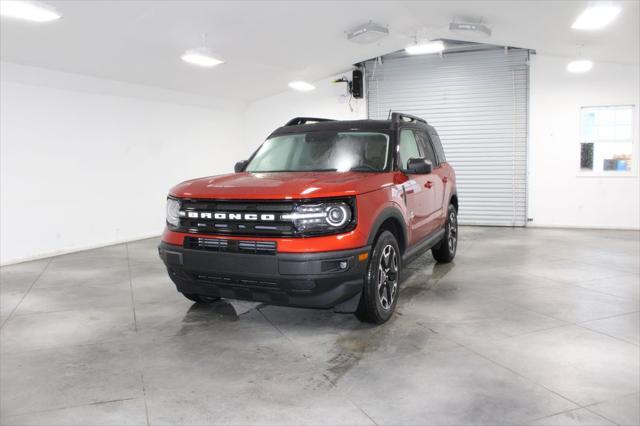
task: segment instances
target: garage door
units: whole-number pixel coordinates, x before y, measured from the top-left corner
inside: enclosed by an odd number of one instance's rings
[[[390,110],[404,112],[425,118],[440,134],[448,160],[455,168],[457,174],[461,224],[512,226],[524,226],[526,222],[526,202],[527,198],[526,173],[528,118],[528,50],[496,48],[445,54],[442,58],[438,55],[409,56],[402,52],[383,57],[383,61],[369,61],[365,63],[369,119],[387,119]]]

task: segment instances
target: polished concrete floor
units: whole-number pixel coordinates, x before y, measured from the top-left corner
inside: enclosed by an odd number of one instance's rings
[[[429,254],[408,266],[395,319],[380,327],[361,324],[352,315],[224,301],[209,307],[191,303],[176,293],[156,255],[157,240],[151,239],[1,268],[0,410],[2,424],[101,424],[434,424],[637,425],[640,421],[639,329],[640,325],[640,236],[639,232],[531,229],[464,228],[455,264],[435,266]]]

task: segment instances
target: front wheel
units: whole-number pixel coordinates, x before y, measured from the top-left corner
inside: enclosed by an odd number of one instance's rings
[[[399,291],[401,260],[398,244],[394,235],[388,231],[383,231],[378,237],[374,246],[367,270],[363,291],[357,310],[355,314],[361,321],[379,324],[386,322],[392,315],[396,307]]]
[[[458,234],[457,211],[454,205],[449,205],[448,210],[447,221],[445,225],[445,233],[441,242],[432,249],[432,254],[435,260],[439,263],[450,263],[454,258],[457,250]]]

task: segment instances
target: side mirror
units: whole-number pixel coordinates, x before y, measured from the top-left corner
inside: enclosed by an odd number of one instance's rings
[[[428,174],[432,172],[433,166],[431,161],[423,158],[409,158],[406,171],[410,174]]]
[[[243,160],[238,162],[237,162],[234,167],[234,171],[237,173],[243,172],[246,167],[248,164],[248,160]]]

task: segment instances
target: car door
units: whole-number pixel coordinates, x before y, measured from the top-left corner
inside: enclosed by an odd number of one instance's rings
[[[430,193],[429,216],[434,215],[434,217],[429,220],[436,220],[441,215],[444,197],[444,180],[445,172],[439,163],[435,150],[427,132],[420,130],[417,134],[418,140],[421,146],[423,152],[424,158],[432,162],[433,168],[431,174],[427,175],[426,187]]]
[[[409,216],[409,221],[411,234],[409,240],[411,245],[417,243],[428,235],[429,231],[429,215],[432,201],[428,200],[429,194],[426,193],[426,186],[429,175],[415,174],[408,173],[407,168],[407,163],[410,158],[423,158],[416,135],[412,129],[402,129],[399,134],[398,153],[398,169],[407,176],[408,180],[401,185]]]

